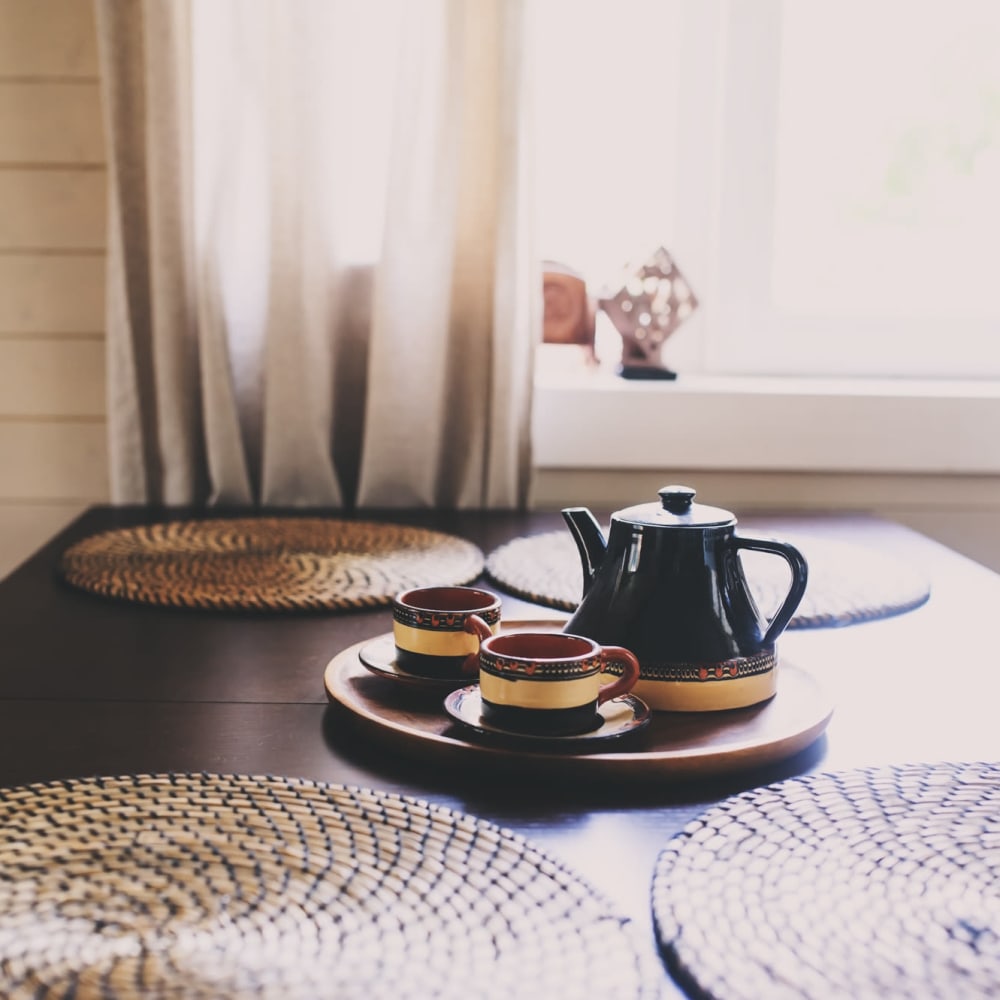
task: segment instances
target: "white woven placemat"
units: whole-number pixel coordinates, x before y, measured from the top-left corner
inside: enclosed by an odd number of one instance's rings
[[[931,587],[922,574],[893,556],[858,545],[830,539],[783,537],[801,550],[810,568],[806,592],[788,627],[792,628],[833,627],[882,618],[912,610],[928,600]],[[579,605],[583,590],[583,571],[575,542],[570,532],[558,530],[514,539],[486,555],[486,573],[495,584],[518,596],[551,607],[571,611]],[[788,569],[783,560],[772,555],[745,551],[741,556],[750,589],[762,611],[778,607],[788,590]]]
[[[656,864],[651,896],[656,928],[665,960],[692,996],[738,1000],[824,998],[982,998],[1000,996],[1000,764],[939,762],[810,775],[745,792],[707,810],[665,846]]]

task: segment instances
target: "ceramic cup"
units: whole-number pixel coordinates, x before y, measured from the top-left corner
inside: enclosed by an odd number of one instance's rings
[[[597,727],[602,722],[596,708],[610,699],[626,694],[639,678],[639,662],[631,652],[619,646],[602,646],[589,638],[565,633],[543,632],[517,632],[489,637],[481,643],[479,653],[479,679],[483,720],[504,729],[543,735],[567,735],[586,732]],[[602,675],[612,663],[622,674],[609,683],[601,685]]]
[[[477,654],[482,641],[498,631],[501,618],[501,600],[495,593],[471,587],[450,586],[411,589],[397,594],[393,602],[393,630],[397,665],[408,673],[432,677],[460,676],[463,672],[474,676],[478,666]]]

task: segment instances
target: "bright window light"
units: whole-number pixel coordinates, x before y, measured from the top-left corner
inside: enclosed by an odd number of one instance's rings
[[[595,288],[616,282],[628,262],[642,260],[661,243],[672,228],[678,147],[677,100],[678,20],[679,0],[612,0],[582,3],[577,0],[532,0],[528,7],[534,33],[535,129],[538,247],[541,258],[562,262],[583,274]]]
[[[1000,5],[993,0],[958,0],[944,7],[935,0],[592,0],[534,0],[536,14],[539,255],[576,267],[599,293],[624,267],[664,244],[690,279],[702,306],[664,347],[664,362],[682,372],[803,376],[1000,378],[1000,296],[996,295],[1000,234]]]
[[[783,6],[778,130],[773,285],[775,305],[782,310],[849,316],[859,314],[949,320],[966,315],[1000,319],[996,282],[1000,246],[1000,4],[964,1],[948,8],[905,0],[843,0],[835,5],[806,1]]]

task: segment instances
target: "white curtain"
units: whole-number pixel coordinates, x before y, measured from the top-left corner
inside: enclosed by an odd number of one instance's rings
[[[109,163],[108,305],[109,435],[113,500],[134,503],[363,507],[516,507],[525,503],[530,469],[529,427],[533,352],[540,335],[541,285],[530,235],[523,0],[97,0]]]

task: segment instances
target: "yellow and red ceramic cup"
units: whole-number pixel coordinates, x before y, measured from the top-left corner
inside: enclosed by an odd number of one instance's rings
[[[473,678],[478,668],[477,656],[481,641],[499,632],[501,617],[501,599],[494,593],[473,587],[450,586],[410,589],[397,594],[393,602],[393,630],[397,666],[406,672],[429,677],[459,677],[464,673]]]
[[[504,729],[543,735],[568,735],[590,731],[601,724],[598,706],[631,690],[639,678],[640,663],[629,650],[616,646],[603,646],[586,637],[557,632],[518,632],[494,636],[483,640],[479,652],[479,677],[483,720]],[[602,676],[612,663],[622,674],[610,682],[602,684]]]

